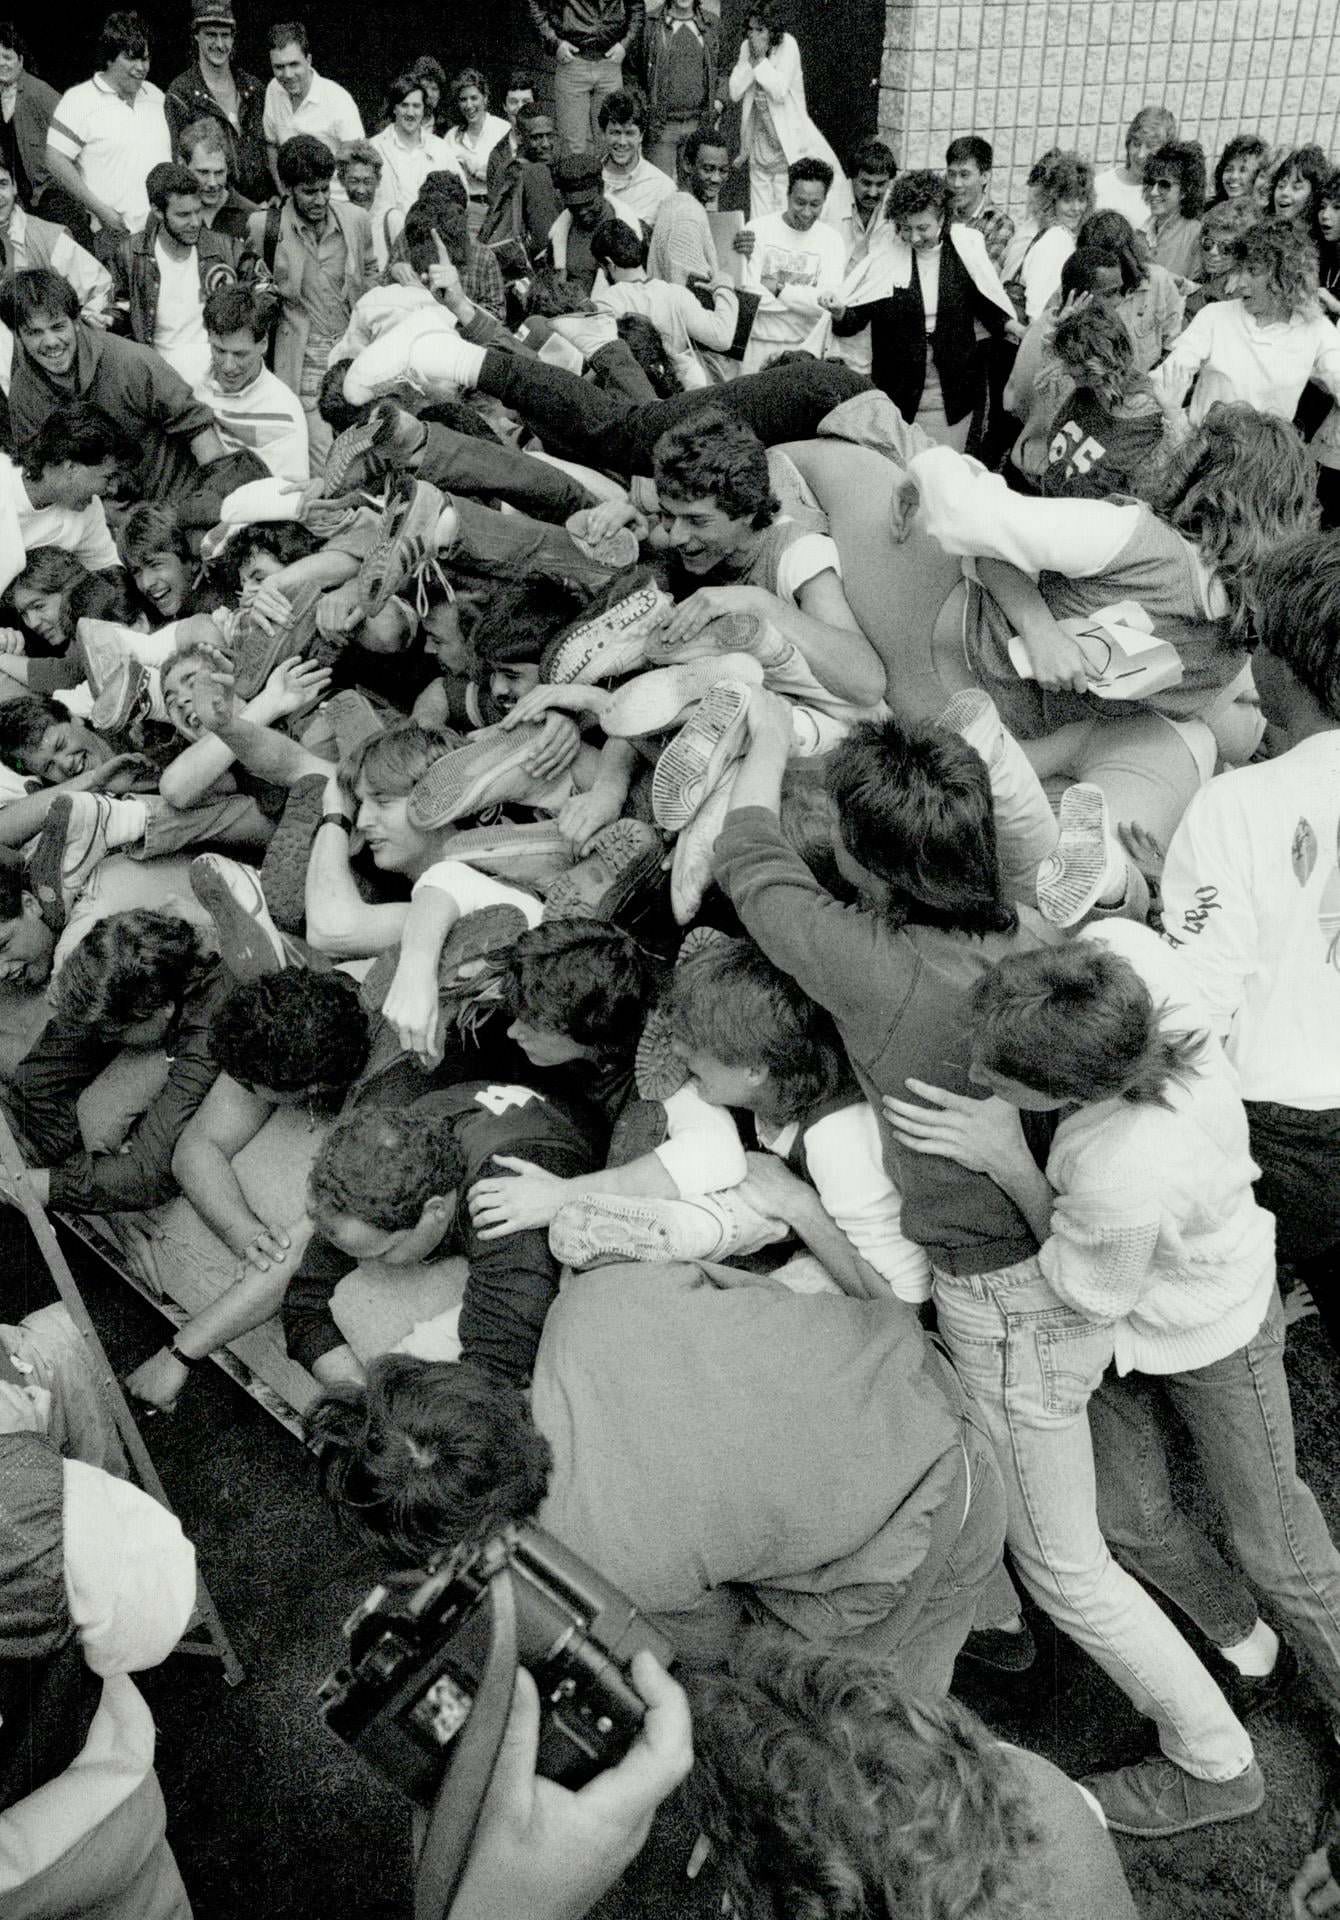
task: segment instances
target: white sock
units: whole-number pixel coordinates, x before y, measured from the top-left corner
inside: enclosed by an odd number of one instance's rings
[[[1219,1649],[1223,1658],[1231,1663],[1242,1675],[1250,1677],[1266,1677],[1273,1671],[1279,1652],[1279,1638],[1276,1631],[1264,1620],[1259,1617],[1250,1635],[1243,1641],[1233,1646]]]
[[[143,837],[148,823],[148,808],[144,797],[109,797],[106,824],[106,838],[109,849],[135,844]]]

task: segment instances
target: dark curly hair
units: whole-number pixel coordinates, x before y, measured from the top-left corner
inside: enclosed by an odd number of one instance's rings
[[[1008,1754],[971,1713],[951,1700],[913,1700],[903,1690],[895,1664],[762,1632],[746,1638],[726,1672],[689,1673],[696,1764],[686,1787],[690,1816],[713,1843],[737,1920],[1027,1920],[1036,1913],[1036,1876],[1029,1858],[1040,1841],[1022,1794],[1010,1783]]]
[[[1249,588],[1252,613],[1252,638],[1262,649],[1282,661],[1297,680],[1335,723],[1340,724],[1340,543],[1333,533],[1307,532],[1275,546],[1254,571]]]
[[[1302,223],[1278,216],[1253,223],[1232,241],[1233,262],[1248,271],[1265,273],[1281,319],[1307,314],[1315,307],[1319,277],[1318,252]]]
[[[288,968],[236,986],[213,1015],[209,1037],[210,1051],[221,1068],[241,1083],[262,1085],[275,1093],[345,1092],[363,1072],[370,1050],[369,1023],[356,984],[342,972]]]
[[[1018,915],[1002,893],[990,779],[977,751],[953,734],[891,718],[857,726],[830,756],[827,789],[836,808],[842,842],[850,856],[891,891],[887,914],[893,925],[922,924],[978,934],[1013,931]]]
[[[947,217],[948,201],[947,185],[943,174],[929,169],[906,171],[893,181],[885,204],[885,215],[893,224],[909,220],[919,213],[933,210],[943,219]]]
[[[657,998],[662,975],[658,966],[629,936],[614,928],[587,921],[555,920],[524,932],[508,951],[501,974],[502,996],[513,1017],[566,1036],[608,1061],[631,1057],[640,1036],[645,1016]]]
[[[464,1176],[464,1156],[450,1123],[409,1112],[366,1110],[345,1117],[332,1128],[319,1149],[308,1180],[309,1209],[317,1213],[340,1213],[387,1232],[401,1232],[416,1225],[430,1199],[454,1193]]]
[[[748,518],[757,531],[771,525],[781,505],[772,492],[766,450],[756,434],[738,417],[710,405],[663,433],[653,448],[654,475],[659,492],[684,500],[709,499],[732,519]]]
[[[115,914],[95,923],[67,959],[51,990],[51,1000],[58,1016],[78,1025],[116,1031],[148,1018],[166,1007],[179,1007],[207,964],[198,931],[176,915],[142,909]]]
[[[524,1394],[471,1364],[432,1362],[390,1354],[371,1363],[366,1386],[332,1386],[311,1408],[307,1421],[308,1438],[317,1456],[320,1488],[346,1521],[408,1566],[422,1566],[464,1542],[533,1516],[544,1498],[552,1465],[550,1446],[532,1422]]]
[[[1206,200],[1206,163],[1203,149],[1198,142],[1172,140],[1166,143],[1150,156],[1145,167],[1145,184],[1163,174],[1177,181],[1180,193],[1179,213],[1183,218],[1196,219],[1202,213]]]

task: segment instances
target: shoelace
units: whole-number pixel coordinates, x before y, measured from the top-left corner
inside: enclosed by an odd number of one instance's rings
[[[429,580],[433,580],[442,590],[448,604],[453,604],[456,598],[455,590],[443,570],[437,555],[435,551],[429,554],[415,567],[412,577],[414,585],[413,608],[422,622],[429,610]]]

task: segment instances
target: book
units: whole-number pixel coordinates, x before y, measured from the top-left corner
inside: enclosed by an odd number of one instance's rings
[[[1057,624],[1077,641],[1085,660],[1089,692],[1103,699],[1125,701],[1145,700],[1180,684],[1183,676],[1182,662],[1174,647],[1150,631],[1147,616],[1130,602],[1094,614],[1063,619]],[[1008,646],[1010,661],[1022,679],[1031,679],[1034,675],[1021,639],[1012,636]],[[1132,624],[1129,618],[1114,618],[1118,614],[1133,614],[1141,624]]]
[[[741,285],[745,257],[734,251],[733,242],[735,235],[743,230],[746,222],[744,213],[740,210],[708,212],[708,218],[721,275],[737,287]]]

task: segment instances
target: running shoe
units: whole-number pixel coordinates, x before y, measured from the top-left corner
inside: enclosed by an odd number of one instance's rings
[[[365,618],[380,613],[390,599],[418,580],[426,570],[439,570],[439,524],[449,503],[439,489],[406,473],[398,476],[388,493],[376,541],[360,566],[358,582]]]
[[[478,814],[487,807],[507,802],[539,804],[554,792],[554,783],[537,781],[525,768],[544,732],[544,722],[532,722],[507,730],[497,727],[481,730],[462,746],[434,760],[409,793],[408,821],[418,831],[436,831],[459,819]]]
[[[744,752],[750,687],[738,681],[722,681],[713,686],[657,761],[652,778],[652,811],[657,824],[670,832],[683,827],[719,781],[727,766]]]
[[[588,607],[580,619],[549,643],[541,657],[541,680],[550,684],[590,684],[628,674],[646,663],[646,629],[657,612],[670,601],[648,569],[639,569],[635,574],[617,576]]]

